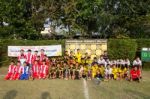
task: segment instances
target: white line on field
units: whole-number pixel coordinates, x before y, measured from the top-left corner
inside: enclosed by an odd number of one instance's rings
[[[89,96],[87,83],[85,79],[83,79],[83,81],[84,93],[85,99],[89,99]]]

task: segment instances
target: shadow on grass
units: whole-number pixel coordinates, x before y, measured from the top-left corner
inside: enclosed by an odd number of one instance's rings
[[[49,93],[47,92],[43,92],[41,95],[41,99],[52,99]]]
[[[10,90],[10,92],[9,90],[3,98],[4,99],[15,99],[16,95],[17,95],[17,91],[15,90]]]
[[[143,99],[150,99],[150,95],[147,95],[141,92],[129,89],[125,89],[125,92],[135,98],[136,98],[136,96]]]

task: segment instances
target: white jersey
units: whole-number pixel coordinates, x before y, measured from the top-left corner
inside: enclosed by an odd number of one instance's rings
[[[102,65],[106,66],[106,61],[103,59],[99,59],[98,62],[98,64],[104,64]]]
[[[25,60],[27,59],[24,58],[20,59],[21,66],[23,66],[23,63],[27,61]]]
[[[138,60],[134,60],[133,62],[133,66],[136,65],[142,66],[142,64],[141,60],[136,61]]]
[[[109,73],[109,69],[106,68],[105,71],[105,75],[108,75]]]
[[[130,66],[130,61],[128,60],[123,62],[126,64],[124,65]]]
[[[112,74],[112,68],[109,68],[108,70],[108,74]]]

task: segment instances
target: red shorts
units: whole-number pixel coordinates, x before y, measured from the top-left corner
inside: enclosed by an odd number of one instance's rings
[[[46,74],[44,73],[40,73],[40,78],[41,78],[45,79],[46,78]]]
[[[13,75],[13,73],[9,73],[5,76],[5,80],[9,80]]]
[[[33,78],[39,78],[39,74],[36,72],[33,73]]]
[[[14,80],[16,80],[20,78],[20,74],[19,73],[15,73],[12,78]]]

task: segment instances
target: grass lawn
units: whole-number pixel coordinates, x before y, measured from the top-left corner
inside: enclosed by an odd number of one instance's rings
[[[87,86],[86,85],[87,88],[85,89],[84,85],[83,80],[67,80],[69,81],[56,79],[54,80],[44,80],[24,81],[4,81],[3,78],[5,76],[0,76],[0,99],[87,99],[87,97],[84,95],[89,95],[88,96],[89,99],[150,99],[150,71],[144,71],[143,73],[143,77],[142,82],[138,83],[134,82],[122,81],[115,81],[101,82],[100,85],[95,85],[93,81],[88,81],[86,82]],[[1,73],[3,68],[0,68],[0,75],[2,75]],[[87,93],[85,94],[85,90],[88,90]]]

